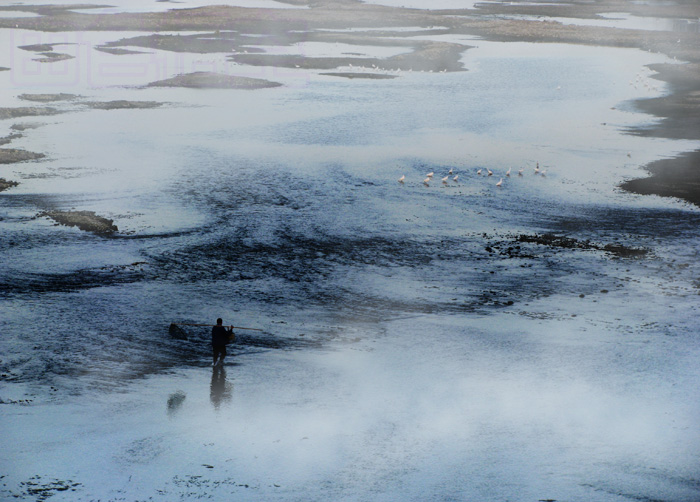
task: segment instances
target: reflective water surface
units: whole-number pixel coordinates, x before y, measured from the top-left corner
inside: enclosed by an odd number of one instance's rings
[[[441,74],[404,72],[392,80],[347,80],[309,72],[241,67],[241,73],[282,82],[284,87],[253,91],[142,88],[149,81],[206,66],[229,69],[223,57],[159,53],[114,56],[93,50],[100,42],[130,34],[89,34],[83,44],[54,48],[77,56],[49,69],[33,64],[31,52],[16,50],[1,57],[25,64],[26,72],[0,72],[3,106],[27,106],[20,93],[75,93],[75,100],[51,104],[64,114],[2,122],[2,136],[17,122],[38,124],[11,146],[48,154],[44,161],[6,166],[2,175],[22,184],[0,195],[3,266],[0,270],[1,398],[4,433],[0,444],[7,455],[3,496],[20,494],[27,479],[52,491],[54,500],[221,497],[233,494],[240,500],[697,500],[698,404],[697,334],[698,210],[678,201],[632,195],[615,188],[622,180],[638,176],[644,163],[698,147],[694,142],[647,139],[624,134],[627,129],[654,119],[634,112],[629,100],[666,92],[645,66],[666,59],[642,51],[535,44],[506,44],[464,39],[464,72]],[[189,328],[177,339],[167,332],[171,322],[212,322],[217,318],[264,331],[240,331],[224,369],[211,369],[207,328]],[[37,213],[48,210],[90,210],[114,220],[120,231],[108,238],[57,225]],[[83,103],[118,99],[162,102],[158,109],[94,110]],[[518,235],[563,234],[589,246],[565,248],[518,240]],[[650,251],[644,258],[621,257],[599,250],[610,244]],[[18,31],[1,35],[14,46],[36,35]],[[37,83],[52,70],[58,73],[50,86]]]

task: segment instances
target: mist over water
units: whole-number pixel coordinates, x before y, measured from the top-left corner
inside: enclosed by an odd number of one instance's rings
[[[652,120],[623,106],[627,100],[665,92],[633,89],[628,83],[663,57],[632,50],[463,40],[465,71],[446,75],[407,73],[394,80],[350,81],[317,75],[279,74],[283,88],[253,91],[161,89],[78,86],[63,90],[91,98],[155,100],[166,105],[148,110],[77,110],[47,118],[17,145],[47,154],[47,160],[9,168],[20,184],[0,197],[3,266],[0,270],[1,394],[3,401],[33,396],[38,405],[3,409],[5,424],[17,437],[30,426],[35,431],[28,449],[6,435],[0,445],[15,461],[5,467],[9,481],[18,483],[32,475],[80,482],[80,500],[149,496],[159,501],[205,494],[247,500],[697,500],[698,402],[697,334],[698,210],[678,201],[630,195],[615,188],[647,162],[698,146],[688,141],[653,140],[625,135],[626,128]],[[169,336],[170,322],[212,322],[217,318],[264,332],[240,331],[223,373],[211,370],[207,328],[182,328],[186,340]],[[43,210],[91,210],[115,220],[119,233],[104,238],[34,217]],[[517,236],[551,233],[590,243],[588,248],[566,249],[517,240]],[[600,250],[609,243],[650,252],[643,258],[622,257]],[[80,440],[80,413],[88,413],[94,436]],[[76,445],[57,445],[52,422]],[[79,459],[68,467],[59,460],[69,450]],[[441,183],[450,168],[460,178]],[[54,500],[70,500],[69,495],[56,490]],[[51,405],[52,418],[35,410]],[[547,176],[533,174],[538,163]]]

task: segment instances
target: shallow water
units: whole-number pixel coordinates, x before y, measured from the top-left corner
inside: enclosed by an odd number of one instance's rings
[[[616,13],[608,13],[600,14],[600,18],[592,19],[570,18],[559,17],[515,15],[504,17],[515,19],[543,21],[553,21],[567,24],[585,26],[596,26],[621,29],[627,29],[651,31],[662,31],[685,32],[697,33],[700,25],[697,19],[677,19],[635,16],[625,12],[620,12]]]
[[[158,500],[231,494],[246,500],[383,500],[400,499],[541,500],[697,500],[697,344],[698,210],[676,200],[635,196],[615,188],[647,162],[697,147],[697,142],[648,139],[623,134],[627,128],[653,120],[633,111],[627,100],[664,93],[664,88],[633,84],[654,82],[644,65],[667,60],[642,51],[536,44],[504,44],[454,37],[434,38],[465,44],[464,72],[441,74],[402,72],[395,80],[353,81],[302,71],[225,66],[225,55],[149,54],[113,57],[93,47],[131,34],[63,34],[76,58],[47,66],[31,62],[35,54],[17,49],[3,56],[18,70],[0,73],[3,106],[29,106],[16,97],[23,92],[70,92],[82,98],[52,105],[67,113],[16,121],[42,123],[11,146],[48,154],[44,161],[7,166],[2,175],[22,183],[0,196],[3,266],[0,270],[1,383],[4,435],[3,496],[27,495],[27,480],[51,490],[55,501],[152,497]],[[141,88],[148,82],[207,65],[229,72],[283,82],[282,88],[252,91]],[[170,322],[210,322],[216,318],[265,331],[240,333],[225,375],[210,370],[206,329],[186,328],[187,341],[169,337]],[[514,235],[553,232],[602,245],[616,243],[652,251],[643,259],[620,258],[600,251],[568,249],[516,242]],[[115,221],[121,232],[108,239],[52,224],[40,210],[92,210]],[[165,105],[149,110],[90,110],[82,101],[155,100]],[[55,36],[17,31],[3,34],[14,46]],[[440,182],[451,167],[459,181]],[[80,459],[69,466],[59,460],[69,454]],[[533,173],[538,162],[546,177]]]

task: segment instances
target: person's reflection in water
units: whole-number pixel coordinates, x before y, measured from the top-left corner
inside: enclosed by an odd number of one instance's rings
[[[221,404],[230,401],[232,392],[232,384],[228,383],[226,379],[226,369],[222,366],[215,366],[212,371],[212,375],[210,391],[210,398],[213,405],[218,410]]]

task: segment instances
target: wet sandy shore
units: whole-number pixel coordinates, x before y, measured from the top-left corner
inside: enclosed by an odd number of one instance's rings
[[[7,338],[20,347],[0,364],[0,375],[16,393],[4,393],[5,455],[17,467],[3,479],[0,498],[73,500],[178,499],[306,500],[451,498],[465,500],[697,500],[693,396],[698,384],[695,330],[698,268],[694,248],[698,211],[657,211],[653,201],[609,206],[586,202],[562,211],[526,198],[506,201],[485,191],[459,198],[480,205],[463,209],[440,195],[463,189],[404,185],[392,208],[375,219],[341,219],[342,214],[365,208],[389,192],[369,180],[343,177],[319,185],[281,178],[268,185],[259,181],[266,173],[242,167],[240,177],[217,180],[216,165],[207,157],[197,169],[165,170],[162,177],[179,181],[199,173],[232,190],[205,207],[214,225],[196,233],[164,233],[131,223],[139,211],[166,204],[120,208],[120,202],[85,207],[85,197],[59,200],[61,208],[108,210],[120,225],[91,211],[50,211],[57,205],[44,203],[40,223],[24,230],[37,205],[33,201],[20,220],[2,222],[11,237],[2,240],[9,265],[18,270],[5,283],[11,299],[3,302]],[[340,26],[342,17],[320,1],[327,19],[307,11],[285,15],[315,20],[305,32],[279,31],[251,20],[247,28],[259,38],[232,33],[233,18],[153,15],[141,37],[115,42],[105,50],[219,51],[245,63],[326,70],[342,78],[392,78],[399,88],[406,70],[460,71],[466,45],[418,43],[415,34],[471,34],[495,40],[553,41],[631,47],[665,46],[679,58],[688,51],[663,34],[646,41],[639,32],[484,18],[488,12],[425,13],[350,4],[344,14],[360,32],[319,31]],[[628,133],[647,136],[686,137],[696,133],[693,97],[699,88],[692,70],[666,65],[654,69],[674,84],[674,95],[637,103],[662,118],[658,124]],[[281,57],[252,52],[248,45],[287,44],[299,39],[402,48],[402,57],[367,57],[363,68],[347,69],[348,58]],[[168,106],[154,101],[105,101],[139,94],[160,100],[162,91],[125,89],[100,102],[65,94],[24,95],[17,107],[51,107],[67,115],[100,108],[87,116],[108,122],[120,110]],[[212,313],[270,333],[242,332],[224,373],[207,368],[206,329],[168,337],[167,323],[210,319]],[[623,9],[618,1],[575,7],[538,6],[548,14],[594,16],[598,9]],[[199,35],[153,35],[159,16],[184,28],[196,20],[208,26]],[[44,386],[31,408],[21,385],[33,377]],[[19,149],[26,124],[15,124],[2,147]],[[329,221],[366,225],[368,231],[325,230]],[[5,123],[52,119],[10,110]],[[173,195],[210,194],[199,182],[177,188]],[[43,9],[46,23],[73,17],[54,6]],[[9,203],[29,192],[1,179]],[[184,94],[226,99],[230,91],[173,91]],[[689,185],[684,174],[671,179],[669,196]],[[379,22],[360,11],[387,12],[379,30],[364,29]],[[140,19],[116,15],[99,17],[107,24]],[[451,227],[460,218],[478,222],[454,232]],[[265,100],[264,92],[251,89],[235,94]],[[686,172],[697,172],[698,158],[688,154]],[[184,86],[192,83],[187,73],[168,83]],[[670,174],[672,159],[658,164],[663,177]],[[125,190],[138,185],[138,177],[124,176]],[[380,88],[368,81],[348,85],[344,88]],[[650,191],[641,193],[658,193],[663,184],[653,177]],[[437,75],[414,80],[445,81],[450,76]],[[409,203],[426,211],[402,214]],[[135,121],[151,111],[124,113]],[[19,267],[40,262],[47,255],[47,267]],[[237,232],[260,225],[260,233]],[[97,147],[93,160],[108,156]],[[70,161],[51,162],[76,170]],[[548,183],[540,176],[521,181]],[[529,210],[522,220],[507,219]],[[12,170],[0,164],[0,177]],[[218,74],[202,79],[217,84]]]
[[[182,74],[172,78],[150,83],[149,87],[179,87],[202,88],[235,89],[258,89],[281,86],[282,84],[261,79],[247,77],[233,76],[208,72],[193,72],[195,73]]]
[[[114,224],[113,220],[97,216],[93,211],[49,211],[38,215],[42,217],[47,217],[62,225],[77,227],[82,230],[100,234],[109,234],[118,231],[118,227]]]
[[[700,34],[696,32],[655,31],[566,24],[541,19],[537,16],[595,19],[606,13],[628,12],[634,15],[684,20],[700,18],[700,4],[682,1],[659,4],[641,4],[610,0],[598,2],[575,2],[558,5],[520,2],[480,4],[474,9],[428,11],[349,2],[339,4],[330,0],[294,0],[286,3],[310,7],[306,9],[266,9],[214,6],[154,13],[89,14],[73,12],[69,6],[0,6],[3,11],[19,10],[36,13],[38,17],[0,18],[0,27],[48,31],[142,31],[150,34],[111,42],[100,49],[116,54],[132,53],[124,46],[197,53],[231,52],[230,60],[248,65],[333,70],[332,75],[349,78],[388,78],[396,71],[463,71],[459,59],[465,45],[410,39],[417,34],[410,27],[428,27],[420,34],[458,34],[479,36],[489,40],[563,43],[635,48],[662,53],[690,64],[682,65],[654,65],[654,78],[669,83],[672,95],[639,101],[634,106],[661,119],[652,127],[630,130],[630,134],[700,140]],[[656,162],[646,167],[652,177],[625,183],[623,188],[637,193],[679,197],[695,204],[700,200],[700,152],[690,155]],[[316,41],[359,44],[373,46],[406,46],[406,53],[386,58],[315,57],[267,54],[251,49],[247,45],[288,46],[301,42]],[[272,82],[242,82],[241,77],[205,76],[191,74],[150,85],[255,88],[277,85]],[[25,50],[35,51],[46,63],[62,56],[51,46],[26,46]],[[208,31],[212,33],[176,36],[158,33],[165,31]],[[351,63],[376,70],[372,72],[339,71]],[[6,152],[3,158],[12,159],[13,154]],[[18,112],[5,110],[6,115]]]

